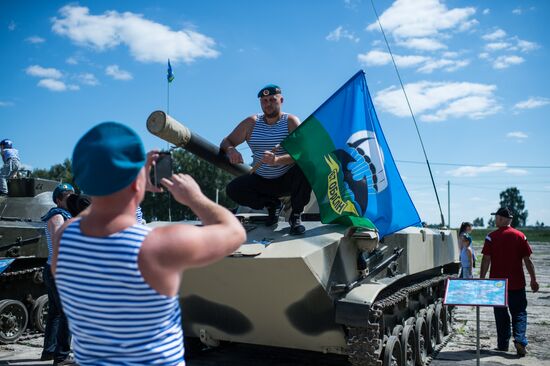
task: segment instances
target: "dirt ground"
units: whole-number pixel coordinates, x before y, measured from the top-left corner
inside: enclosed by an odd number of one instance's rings
[[[516,365],[550,365],[550,319],[548,312],[550,301],[550,243],[532,243],[533,258],[541,291],[535,294],[528,290],[528,326],[527,333],[529,341],[528,356],[523,358],[517,358],[512,343],[509,352],[496,352],[496,332],[492,308],[480,308],[480,324],[481,364],[485,366]],[[264,347],[256,347],[238,344],[206,352],[199,357],[186,363],[190,366],[218,365],[223,366],[237,365],[244,366],[251,365],[280,366],[316,365],[323,366],[348,365],[345,357]],[[434,366],[465,366],[476,365],[476,324],[475,309],[471,307],[459,307],[456,312],[454,325],[455,335],[430,364]],[[39,362],[43,337],[38,337],[10,345],[0,345],[0,366],[9,365],[28,366],[51,365],[51,361]],[[476,248],[479,254],[481,248]]]

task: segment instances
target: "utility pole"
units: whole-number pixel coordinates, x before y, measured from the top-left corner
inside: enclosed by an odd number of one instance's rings
[[[448,181],[448,228],[452,227],[451,226],[450,217],[450,181]]]

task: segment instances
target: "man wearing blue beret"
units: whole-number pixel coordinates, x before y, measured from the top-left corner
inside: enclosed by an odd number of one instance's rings
[[[253,164],[256,170],[251,174],[238,177],[229,183],[226,189],[228,196],[236,203],[256,209],[267,208],[268,214],[266,225],[271,226],[278,222],[278,215],[281,205],[280,196],[290,195],[292,211],[289,218],[290,234],[296,235],[305,233],[305,228],[301,222],[301,215],[310,198],[311,192],[311,187],[300,168],[295,164],[293,159],[280,144],[288,135],[298,127],[300,120],[294,115],[282,112],[281,107],[284,101],[281,90],[277,85],[269,84],[259,91],[258,96],[263,114],[255,114],[244,119],[228,136],[223,139],[220,147],[227,155],[232,164],[240,164],[244,162],[242,156],[235,147],[246,141],[253,153]]]
[[[54,190],[52,196],[52,200],[57,206],[52,208],[40,219],[45,223],[45,231],[48,249],[48,258],[43,270],[43,278],[46,286],[48,298],[48,314],[45,329],[43,349],[41,356],[41,360],[53,360],[55,364],[62,364],[72,362],[69,356],[71,341],[71,336],[69,330],[67,318],[63,311],[59,295],[51,270],[52,256],[53,252],[52,239],[62,227],[65,221],[73,217],[68,210],[67,199],[74,191],[73,185],[66,183],[60,183]]]
[[[136,209],[143,198],[146,190],[159,191],[149,180],[150,169],[158,157],[158,152],[145,153],[140,137],[127,126],[114,122],[105,122],[94,127],[79,140],[73,152],[72,165],[76,183],[92,198],[92,203],[84,214],[66,223],[60,235],[54,241],[52,268],[73,338],[75,358],[79,365],[151,364],[184,365],[184,348],[178,292],[180,288],[181,273],[186,269],[207,265],[232,253],[244,242],[246,235],[243,227],[231,212],[208,199],[190,175],[176,174],[160,182],[180,204],[186,205],[201,219],[203,227],[179,223],[151,229],[136,222]]]

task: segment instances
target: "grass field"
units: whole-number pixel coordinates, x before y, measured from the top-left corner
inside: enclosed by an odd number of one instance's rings
[[[543,242],[550,243],[550,229],[530,228],[518,228],[518,230],[522,231],[526,236],[529,242]],[[487,234],[496,228],[491,228],[489,229],[474,229],[472,233],[472,237],[475,242],[479,242],[483,243],[484,240]]]

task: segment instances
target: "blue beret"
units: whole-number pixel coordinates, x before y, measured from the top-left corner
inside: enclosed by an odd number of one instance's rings
[[[260,98],[264,96],[274,95],[277,94],[281,94],[281,90],[279,86],[272,84],[268,84],[261,89],[258,94],[258,98]]]
[[[62,192],[69,191],[73,191],[74,193],[74,189],[72,185],[67,183],[61,183],[63,184],[59,184],[55,189],[52,194],[52,198],[53,202],[57,204],[56,200],[58,199]]]
[[[115,122],[104,122],[92,128],[78,141],[74,149],[72,159],[72,166],[75,181],[84,192],[92,196],[106,196],[125,188],[133,182],[146,162],[146,156],[142,142],[137,133],[125,125]]]

